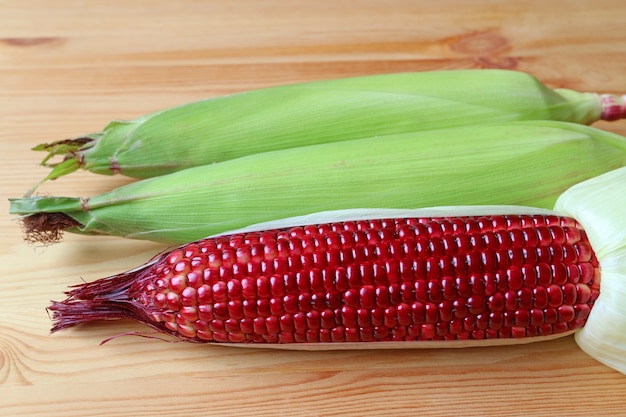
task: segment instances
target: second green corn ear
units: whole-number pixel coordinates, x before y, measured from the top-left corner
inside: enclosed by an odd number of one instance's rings
[[[626,138],[588,126],[552,121],[532,121],[480,126],[470,126],[400,134],[301,147],[256,154],[210,165],[206,165],[132,183],[103,194],[86,198],[54,197],[35,197],[12,199],[10,212],[21,216],[31,237],[46,239],[46,235],[56,238],[62,229],[79,233],[116,235],[131,238],[181,243],[262,222],[323,211],[354,208],[415,208],[448,205],[473,205],[508,204],[552,208],[557,197],[570,186],[626,164]]]

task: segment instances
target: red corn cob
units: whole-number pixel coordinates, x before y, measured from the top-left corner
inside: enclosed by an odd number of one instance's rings
[[[197,241],[156,257],[147,264],[134,270],[74,287],[64,302],[52,302],[53,332],[84,322],[113,318],[133,318],[180,339],[198,342],[269,344],[404,341],[439,341],[517,340],[524,337],[562,335],[582,327],[599,293],[599,269],[596,257],[581,226],[572,218],[554,215],[498,215],[436,218],[409,218],[349,221],[229,235]]]

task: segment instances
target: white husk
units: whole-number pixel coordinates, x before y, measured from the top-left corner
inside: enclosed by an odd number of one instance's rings
[[[253,232],[264,230],[280,229],[289,227],[336,222],[352,221],[376,219],[420,217],[478,216],[485,215],[530,214],[556,214],[551,210],[525,206],[505,205],[477,205],[475,206],[444,206],[424,208],[408,209],[368,208],[360,208],[319,212],[306,215],[293,217],[254,224],[243,228],[222,233],[210,237],[232,234]]]
[[[601,284],[600,295],[593,308],[586,324],[576,335],[576,340],[581,349],[597,360],[626,375],[626,186],[626,166],[584,182],[570,188],[557,201],[554,209],[577,219],[586,231],[590,242],[599,260],[601,272]]]
[[[291,343],[214,343],[217,345],[233,347],[267,349],[291,350],[314,351],[355,350],[390,350],[413,349],[452,349],[517,345],[548,341],[570,335],[574,332],[572,330],[567,332],[544,336],[540,336],[517,338],[506,338],[454,340],[435,340],[401,341],[359,342],[338,342]]]

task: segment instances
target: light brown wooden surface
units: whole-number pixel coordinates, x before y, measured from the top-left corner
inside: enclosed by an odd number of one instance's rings
[[[501,67],[529,71],[553,87],[626,94],[626,4],[623,0],[535,1],[356,0],[260,1],[251,0],[123,1],[17,0],[0,2],[0,192],[5,205],[0,216],[0,416],[177,416],[181,415],[350,416],[626,416],[626,377],[594,361],[578,349],[572,337],[526,346],[459,350],[307,352],[252,350],[173,343],[126,336],[99,347],[99,341],[117,333],[144,329],[131,322],[103,323],[49,335],[50,322],[45,309],[50,299],[60,299],[67,286],[136,267],[163,247],[155,243],[67,235],[63,243],[45,248],[25,245],[18,224],[8,214],[7,198],[20,196],[48,172],[38,166],[41,155],[28,150],[36,144],[100,130],[110,118],[128,119],[160,108],[210,96],[283,83],[386,72],[456,68]],[[81,173],[45,185],[41,190],[50,194],[91,195],[127,181],[120,177],[102,177]],[[626,122],[599,125],[626,135]]]

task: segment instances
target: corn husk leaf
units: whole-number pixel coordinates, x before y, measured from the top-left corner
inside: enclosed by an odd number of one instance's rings
[[[513,120],[557,120],[586,124],[599,120],[603,114],[603,100],[600,95],[564,89],[551,89],[529,74],[517,71],[501,70],[451,70],[377,75],[277,86],[194,102],[152,113],[130,121],[112,121],[100,132],[38,146],[34,149],[49,152],[43,163],[55,168],[46,179],[54,179],[80,168],[101,174],[121,173],[132,177],[145,178],[169,173],[190,167],[223,161],[257,153],[309,145],[422,130],[438,129],[473,124],[496,123]],[[62,155],[64,160],[73,159],[78,163],[61,166],[49,162],[54,155]]]

